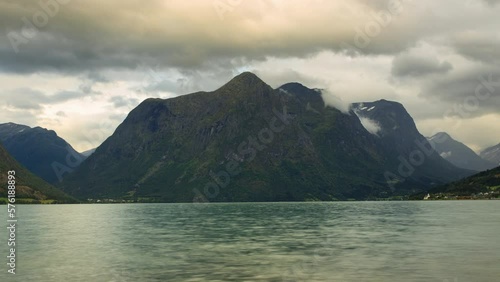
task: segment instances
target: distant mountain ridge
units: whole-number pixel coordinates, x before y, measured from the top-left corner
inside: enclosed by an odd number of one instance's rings
[[[33,173],[48,182],[53,183],[59,182],[65,174],[78,166],[86,157],[75,151],[71,145],[57,135],[54,131],[39,127],[30,128],[29,126],[11,123],[0,124],[0,141],[8,152],[21,164]]]
[[[353,111],[346,114],[325,105],[319,90],[308,88],[298,83],[288,83],[274,90],[253,73],[242,73],[214,92],[200,92],[169,99],[147,99],[134,109],[112,135],[87,159],[60,184],[62,189],[79,198],[117,198],[169,202],[213,201],[286,201],[368,199],[408,194],[452,181],[471,173],[453,166],[434,152],[425,163],[414,168],[415,172],[401,180],[387,184],[386,171],[397,171],[400,155],[412,152],[416,145],[399,144],[400,139],[420,137],[412,120],[402,105],[390,108],[399,112],[403,121],[400,126],[411,126],[392,133],[388,125],[389,118],[383,118],[383,112],[374,111],[382,126],[382,138],[368,132]],[[379,101],[374,106],[395,106],[395,102]]]
[[[462,168],[467,169],[478,171],[482,171],[493,168],[497,166],[493,163],[485,160],[480,157],[471,149],[464,144],[453,139],[448,133],[440,132],[431,137],[428,138],[430,142],[433,146],[436,151],[445,159],[455,165]]]
[[[62,192],[33,174],[23,167],[0,145],[0,182],[4,184],[0,186],[0,198],[7,198],[7,171],[15,171],[16,201],[18,203],[31,203],[34,201],[42,203],[47,201],[51,202],[55,201],[58,203],[73,203],[77,202],[75,199]]]
[[[494,146],[491,147],[484,150],[480,153],[480,157],[490,162],[500,165],[500,142],[498,145]]]
[[[377,125],[379,129],[376,135],[380,138],[383,147],[390,156],[392,161],[386,174],[386,176],[396,182],[406,183],[414,181],[428,187],[428,183],[434,184],[445,183],[451,179],[459,179],[473,174],[473,171],[465,170],[457,167],[443,159],[434,149],[428,141],[418,130],[413,119],[401,103],[383,100],[372,102],[354,103],[352,106],[353,111],[361,118],[368,119]]]

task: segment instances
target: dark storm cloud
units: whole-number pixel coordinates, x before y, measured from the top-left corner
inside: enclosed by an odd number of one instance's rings
[[[380,0],[376,1],[356,0],[326,1],[316,0],[307,2],[292,0],[284,2],[276,1],[275,5],[265,5],[266,10],[262,11],[251,1],[243,1],[221,20],[211,1],[165,1],[155,0],[147,1],[131,0],[125,1],[111,0],[104,2],[95,0],[75,1],[59,5],[49,13],[42,3],[57,3],[62,0],[30,1],[0,1],[0,23],[6,32],[0,34],[0,70],[4,72],[21,73],[45,72],[74,73],[116,68],[133,69],[140,65],[159,65],[166,67],[190,70],[221,64],[230,64],[236,67],[241,66],[240,58],[249,61],[259,61],[271,57],[306,57],[323,50],[341,52],[353,46],[363,54],[388,54],[401,52],[429,33],[425,26],[415,24],[417,19],[412,18],[402,19],[399,14],[412,8],[411,0]],[[40,24],[40,16],[45,13],[46,20]],[[375,33],[369,31],[375,27]]]

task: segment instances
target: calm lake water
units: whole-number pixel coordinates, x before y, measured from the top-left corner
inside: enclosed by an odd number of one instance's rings
[[[2,258],[0,281],[443,281],[500,281],[500,201],[452,201],[446,202],[345,202],[323,203],[248,203],[226,204],[152,204],[19,206],[17,214],[19,219],[17,233],[17,272],[15,276],[7,273],[7,256],[6,206],[0,206],[1,224],[1,254]]]

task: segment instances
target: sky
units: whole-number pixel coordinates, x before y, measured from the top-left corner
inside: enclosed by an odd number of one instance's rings
[[[288,82],[299,82],[311,88],[324,88],[325,100],[338,107],[346,107],[350,103],[386,99],[401,102],[413,117],[420,132],[426,136],[445,131],[477,152],[500,141],[500,0],[309,0],[145,0],[0,0],[0,123],[12,122],[51,129],[80,151],[96,147],[109,137],[130,111],[148,97],[169,98],[201,90],[210,91],[216,89],[243,71],[252,71],[274,88]]]

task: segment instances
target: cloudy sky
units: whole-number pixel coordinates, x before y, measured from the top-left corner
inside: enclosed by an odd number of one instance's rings
[[[253,71],[274,88],[293,80],[310,87],[322,88],[345,103],[390,99],[403,103],[415,120],[420,131],[427,136],[443,130],[477,151],[500,142],[500,0],[281,0],[60,0],[0,0],[0,122],[13,122],[53,129],[80,151],[96,147],[109,136],[130,110],[149,97],[168,98],[200,90],[214,90],[242,71]]]

